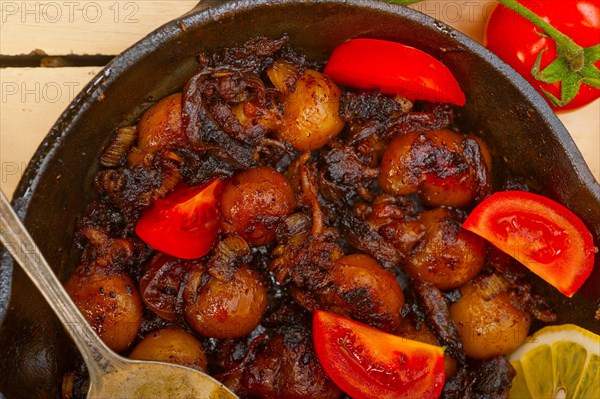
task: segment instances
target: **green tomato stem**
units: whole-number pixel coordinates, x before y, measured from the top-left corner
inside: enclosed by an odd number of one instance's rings
[[[517,0],[498,0],[499,3],[523,17],[542,30],[539,34],[549,36],[556,44],[557,58],[543,70],[540,70],[542,57],[547,48],[540,51],[531,73],[536,80],[551,84],[561,82],[561,99],[556,97],[541,87],[547,98],[556,106],[561,107],[568,104],[576,95],[582,83],[600,89],[600,72],[594,64],[600,59],[600,44],[585,49],[577,44],[568,36],[561,32],[549,23],[522,4]],[[387,2],[407,6],[423,0],[382,0]]]
[[[584,65],[584,59],[583,48],[575,43],[572,39],[555,28],[539,16],[516,0],[498,0],[498,2],[525,18],[542,30],[556,42],[558,53],[563,55],[569,64],[571,71],[576,72],[582,69]]]

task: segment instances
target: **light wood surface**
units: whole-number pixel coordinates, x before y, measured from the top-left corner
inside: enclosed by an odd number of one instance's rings
[[[161,25],[186,13],[198,4],[198,0],[103,0],[87,1],[83,0],[63,1],[18,1],[0,0],[0,6],[2,27],[0,43],[0,54],[5,55],[13,55],[28,54],[38,48],[51,55],[84,54],[99,54],[116,55]]]
[[[84,1],[62,2],[38,1],[0,1],[0,55],[28,54],[33,50],[39,49],[50,55],[85,54],[116,55],[160,25],[189,11],[197,2],[193,0]],[[0,188],[11,196],[29,160],[52,125],[71,100],[100,69],[100,67],[62,68],[0,68]],[[483,41],[484,22],[494,4],[492,0],[472,1],[427,0],[411,7],[442,20],[478,41]],[[600,180],[600,101],[596,101],[586,107],[572,112],[559,115],[576,142],[594,175]]]

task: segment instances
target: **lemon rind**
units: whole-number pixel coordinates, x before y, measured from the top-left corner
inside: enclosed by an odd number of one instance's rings
[[[585,362],[584,369],[588,367],[589,361],[593,354],[600,356],[600,336],[578,326],[571,324],[551,326],[544,328],[527,338],[526,342],[509,356],[509,360],[512,364],[521,363],[522,358],[533,349],[545,345],[552,347],[557,342],[572,342],[582,346],[587,352],[587,358]],[[580,379],[578,384],[574,391],[574,395],[580,391],[582,380]],[[528,389],[530,389],[528,381],[524,380]]]
[[[526,339],[525,343],[509,356],[509,361],[512,362],[519,360],[529,351],[537,347],[545,344],[550,346],[554,343],[560,341],[566,341],[579,343],[590,353],[600,355],[600,336],[578,326],[571,324],[552,326],[545,327]]]

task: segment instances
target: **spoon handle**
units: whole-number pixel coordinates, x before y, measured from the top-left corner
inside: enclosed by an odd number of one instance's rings
[[[15,213],[4,193],[0,189],[0,240],[8,251],[19,264],[42,294],[74,341],[82,355],[90,373],[90,378],[97,378],[99,374],[109,372],[121,362],[120,358],[109,349],[96,334],[69,296],[56,276],[42,255],[39,249]]]

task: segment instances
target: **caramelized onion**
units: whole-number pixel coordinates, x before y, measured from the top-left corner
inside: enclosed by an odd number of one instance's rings
[[[134,126],[127,126],[118,129],[108,145],[103,152],[100,159],[100,164],[105,167],[117,167],[122,157],[137,138],[137,128]]]

